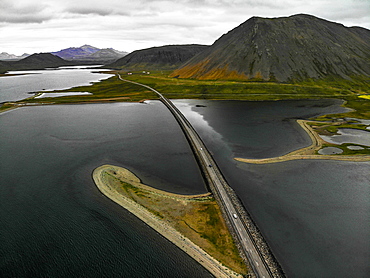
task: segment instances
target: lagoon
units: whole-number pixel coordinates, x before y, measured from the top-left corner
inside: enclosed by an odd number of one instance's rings
[[[14,71],[8,72],[9,76],[4,76],[0,77],[0,102],[21,100],[31,96],[29,93],[47,90],[60,90],[83,85],[88,85],[92,82],[96,82],[111,77],[113,74],[101,74],[96,71],[108,71],[106,70],[99,70],[88,67],[89,68],[64,67],[63,68],[40,70],[18,71]],[[13,75],[18,74],[20,75]]]

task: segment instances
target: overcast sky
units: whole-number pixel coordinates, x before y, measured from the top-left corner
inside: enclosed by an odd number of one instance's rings
[[[0,52],[6,52],[19,55],[24,53],[47,52],[56,51],[69,47],[77,47],[87,43],[100,48],[114,48],[118,50],[130,52],[139,49],[170,44],[187,44],[191,43],[206,44],[211,44],[222,35],[253,16],[270,17],[288,16],[300,13],[305,13],[349,26],[359,26],[370,29],[370,0],[171,0],[32,0],[0,0]]]

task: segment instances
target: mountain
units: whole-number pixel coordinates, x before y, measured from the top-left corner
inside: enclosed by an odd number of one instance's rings
[[[30,55],[26,53],[22,54],[24,55],[19,56],[12,54],[10,54],[6,52],[2,52],[1,54],[0,52],[0,60],[19,60],[27,57],[28,56]]]
[[[104,48],[106,49],[101,49],[92,54],[81,59],[79,60],[81,61],[92,62],[104,64],[108,64],[113,62],[127,55],[128,54],[127,52],[119,51],[116,50],[111,48]]]
[[[285,82],[310,78],[318,79],[333,76],[347,79],[354,75],[361,75],[370,76],[370,30],[359,27],[346,27],[340,24],[328,21],[310,15],[301,14],[293,16],[278,18],[267,18],[253,17],[221,37],[211,46],[201,53],[194,57],[170,75],[174,77],[204,79],[265,80]]]
[[[98,48],[88,45],[84,45],[80,47],[72,47],[55,52],[51,52],[51,54],[55,55],[63,59],[67,60],[80,59],[88,56],[100,50]]]
[[[90,63],[101,63],[105,64],[107,63],[111,63],[124,56],[128,53],[115,50],[111,48],[101,49],[88,45],[84,45],[80,47],[73,47],[61,50],[56,52],[52,52],[52,54],[60,57],[66,60],[77,60],[82,62],[84,61]]]
[[[195,55],[203,51],[208,46],[202,45],[190,44],[192,45],[170,45],[158,47],[154,47],[135,51],[107,66],[108,67],[118,68],[130,70],[136,70],[145,69],[149,70],[162,69],[172,69],[176,68],[191,58]]]
[[[33,54],[21,60],[17,61],[1,61],[0,66],[0,72],[2,73],[11,70],[35,70],[49,68],[56,68],[56,67],[72,65],[72,63],[52,54],[48,53],[40,53],[38,54]]]
[[[127,52],[119,51],[116,50],[111,48],[104,48],[106,49],[101,49],[94,53],[88,56],[90,57],[99,59],[102,58],[106,58],[117,59],[118,56],[120,58],[128,54]]]

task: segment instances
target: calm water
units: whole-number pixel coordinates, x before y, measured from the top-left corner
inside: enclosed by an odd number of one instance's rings
[[[17,71],[9,72],[9,74],[27,74],[25,75],[0,77],[0,102],[11,101],[16,101],[30,97],[30,92],[35,92],[45,90],[53,90],[66,89],[77,86],[88,85],[92,82],[96,82],[110,77],[112,74],[104,74],[96,73],[97,69],[83,68],[72,68],[64,67],[64,68],[44,70],[22,71]]]
[[[345,128],[341,128],[343,129],[338,129],[338,135],[328,136],[321,135],[321,136],[325,141],[336,144],[349,143],[358,144],[370,147],[370,132],[362,130],[353,129]]]
[[[0,114],[1,137],[0,142],[1,165],[0,170],[0,269],[1,277],[212,277],[200,265],[133,216],[100,194],[92,181],[91,174],[95,167],[108,163],[127,167],[139,175],[145,182],[166,190],[187,193],[198,193],[205,192],[204,184],[186,140],[169,112],[159,103],[145,104],[115,104],[27,107]]]
[[[370,163],[359,163],[315,160],[293,161],[264,165],[256,165],[237,162],[231,158],[236,157],[259,158],[281,155],[298,148],[311,145],[308,137],[293,119],[310,117],[324,113],[344,111],[338,106],[340,102],[331,100],[266,102],[206,101],[190,100],[188,101],[176,101],[177,105],[187,116],[196,128],[207,145],[213,153],[223,173],[257,223],[287,275],[291,277],[370,277],[370,243],[369,237],[370,231]],[[207,107],[196,107],[197,103]]]
[[[155,100],[147,104],[112,104],[66,105],[20,108],[0,115],[0,154],[2,158],[0,163],[0,272],[3,277],[210,277],[209,273],[185,254],[133,216],[100,194],[92,181],[91,174],[95,167],[107,163],[126,167],[134,172],[146,183],[161,189],[187,194],[206,192],[204,184],[188,145],[177,124],[163,105]],[[289,277],[368,277],[370,256],[369,229],[369,163],[360,163],[325,161],[294,161],[264,165],[255,165],[236,162],[233,157],[261,158],[280,155],[310,144],[309,136],[296,124],[295,119],[309,117],[325,113],[344,111],[338,106],[341,102],[331,100],[309,101],[253,102],[184,100],[174,102],[188,117],[212,152],[225,176],[257,223]],[[197,103],[207,107],[196,107]]]

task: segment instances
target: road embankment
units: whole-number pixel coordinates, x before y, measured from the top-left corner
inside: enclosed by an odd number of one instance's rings
[[[93,178],[99,190],[106,196],[136,216],[167,239],[173,243],[181,249],[206,268],[211,273],[217,277],[241,277],[243,276],[233,271],[219,262],[203,250],[202,248],[195,244],[179,232],[164,219],[162,219],[147,209],[136,202],[132,199],[120,194],[107,178],[107,173],[113,173],[115,177],[131,185],[142,189],[149,190],[155,194],[165,195],[171,198],[176,198],[180,199],[189,198],[187,195],[179,195],[166,192],[152,188],[141,183],[139,179],[132,173],[128,170],[120,167],[109,165],[104,165],[94,170],[93,174]],[[190,196],[190,198],[199,198],[206,197],[210,194],[195,195]]]

